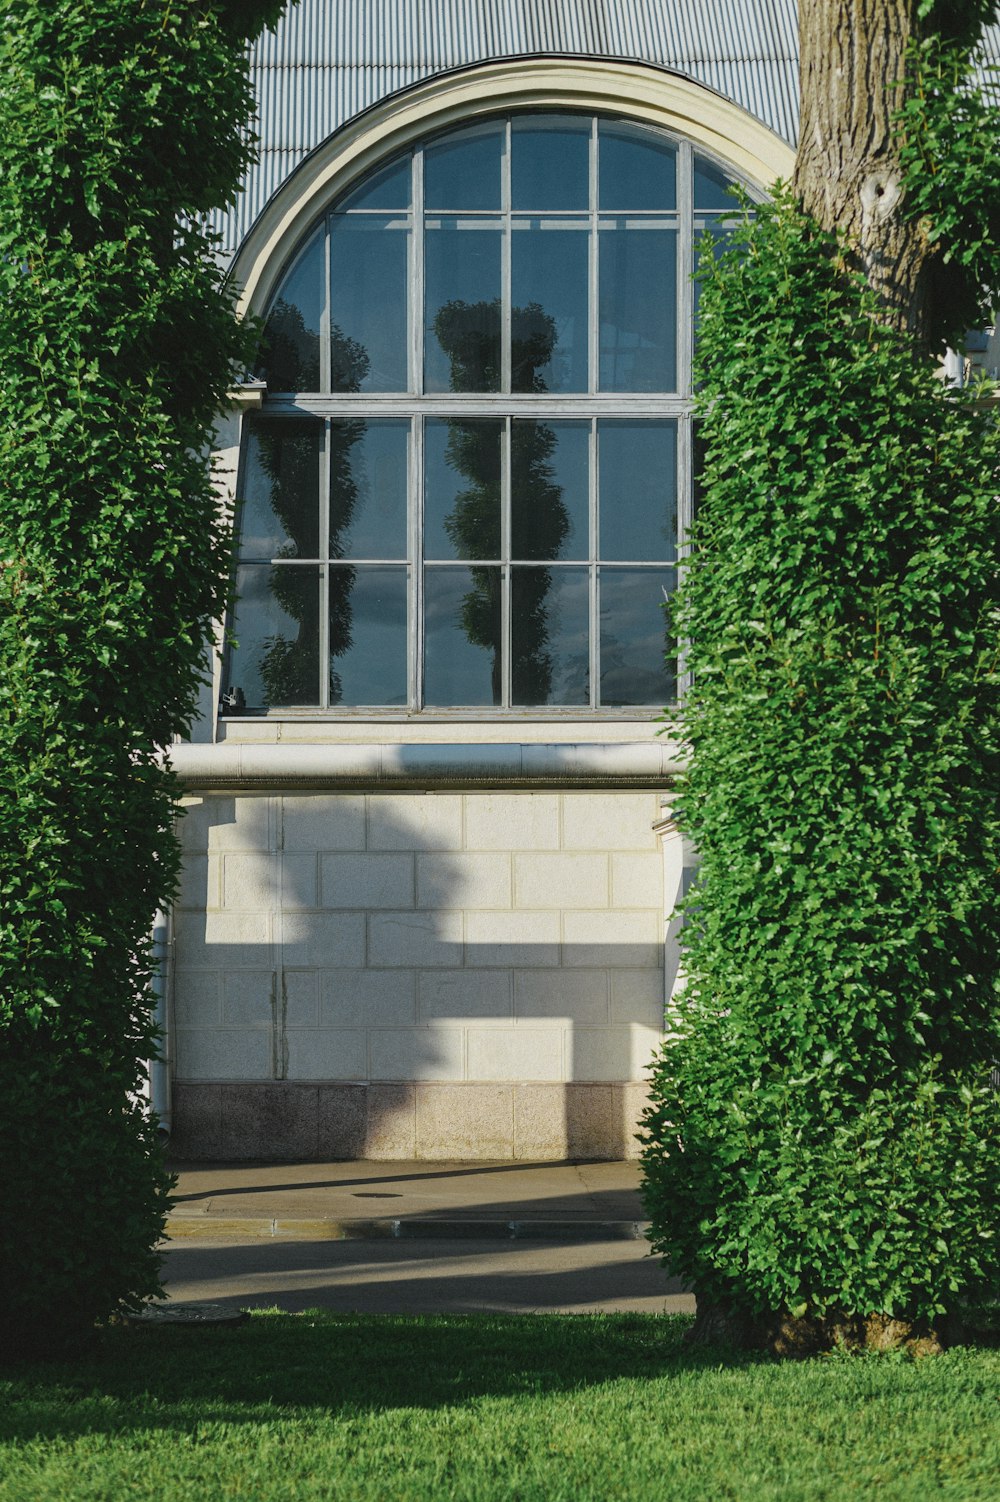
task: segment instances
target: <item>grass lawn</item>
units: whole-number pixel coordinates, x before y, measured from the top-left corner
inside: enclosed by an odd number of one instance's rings
[[[1000,1350],[956,1349],[939,1358],[833,1357],[783,1364],[716,1351],[692,1353],[679,1343],[685,1319],[641,1316],[489,1316],[418,1318],[262,1313],[240,1328],[111,1329],[88,1357],[9,1370],[0,1378],[0,1498],[2,1502],[215,1499],[449,1499],[566,1502],[739,1502],[980,1499],[1000,1497]]]

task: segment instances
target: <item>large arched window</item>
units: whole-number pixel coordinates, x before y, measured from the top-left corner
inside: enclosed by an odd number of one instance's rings
[[[691,506],[690,378],[696,291],[691,276],[698,233],[725,234],[732,175],[689,144],[653,128],[602,116],[515,113],[429,138],[362,179],[314,225],[278,283],[267,312],[258,373],[268,384],[263,409],[246,420],[241,463],[237,600],[225,670],[224,707],[231,714],[305,709],[335,713],[624,714],[663,705],[676,694],[676,668],[664,612]]]

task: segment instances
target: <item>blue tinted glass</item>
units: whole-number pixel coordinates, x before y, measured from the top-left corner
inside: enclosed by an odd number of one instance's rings
[[[512,206],[515,211],[585,211],[589,204],[589,147],[591,132],[589,120],[572,121],[554,117],[536,116],[515,118],[512,122],[511,153],[511,176]]]
[[[330,558],[406,559],[407,553],[407,505],[410,422],[406,419],[334,420],[330,426]]]
[[[589,570],[585,568],[521,567],[511,570],[512,701],[516,705],[585,705],[589,703]]]
[[[502,235],[498,221],[475,221],[468,228],[465,221],[446,218],[429,221],[425,237],[425,389],[429,392],[487,392],[500,390],[501,366],[501,309],[500,292]]]
[[[603,560],[675,560],[676,554],[677,511],[676,426],[673,421],[642,421],[598,420],[600,555]]]
[[[722,169],[696,153],[694,160],[694,212],[707,211],[727,211],[732,213],[737,211],[737,201],[729,191],[734,182]]]
[[[696,329],[700,310],[700,302],[704,278],[702,271],[702,263],[709,255],[717,262],[728,248],[731,231],[718,221],[709,221],[707,225],[703,221],[694,225],[694,245],[695,273],[693,281],[694,289],[694,313]]]
[[[240,492],[240,557],[264,561],[279,558],[319,558],[319,460],[320,424],[269,421],[249,417],[247,424]]]
[[[524,560],[587,559],[589,555],[589,423],[571,420],[513,419],[511,437],[511,557]]]
[[[331,389],[336,392],[401,391],[407,390],[407,311],[408,229],[406,220],[364,216],[334,216],[331,220]]]
[[[229,651],[227,685],[230,692],[242,694],[246,708],[259,709],[282,705],[318,705],[319,699],[319,567],[289,564],[281,566],[251,565],[237,569],[237,600],[231,628],[238,645]]]
[[[501,701],[501,569],[486,566],[475,568],[427,568],[424,572],[424,701],[429,706],[459,706],[498,705]]]
[[[505,131],[502,122],[455,133],[424,150],[424,199],[427,210],[491,211],[501,208],[501,165]]]
[[[676,148],[639,127],[601,123],[599,127],[599,205],[601,210],[668,211],[676,208]]]
[[[369,705],[404,706],[407,702],[407,568],[333,565],[330,569],[330,702],[334,705]]]
[[[478,559],[499,558],[501,543],[500,514],[503,419],[426,419],[424,433],[424,557],[431,559]]]
[[[586,230],[556,228],[561,223],[537,220],[515,222],[512,238],[512,269],[511,382],[514,392],[561,392],[586,391],[588,383],[588,259],[589,237]]]
[[[410,159],[408,153],[368,177],[356,188],[337,203],[337,212],[345,212],[351,210],[406,210],[411,204],[411,182]]]
[[[600,646],[600,701],[603,706],[628,705],[663,705],[676,697],[676,647],[671,633],[664,601],[677,585],[675,569],[635,569],[602,567],[599,571]]]
[[[655,227],[658,221],[619,221],[617,228],[600,230],[599,318],[600,332],[600,390],[605,391],[651,392],[676,390],[676,232]]]
[[[324,280],[324,257],[325,237],[322,228],[314,234],[281,281],[268,311],[256,367],[258,377],[266,380],[271,391],[318,391],[320,387],[320,335]]]

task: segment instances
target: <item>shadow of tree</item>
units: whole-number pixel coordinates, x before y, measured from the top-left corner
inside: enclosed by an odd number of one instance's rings
[[[770,1358],[705,1348],[689,1349],[681,1343],[687,1319],[665,1316],[525,1316],[480,1315],[421,1317],[335,1315],[317,1311],[300,1315],[270,1314],[233,1329],[176,1327],[106,1329],[93,1352],[70,1363],[44,1362],[21,1368],[0,1414],[0,1439],[18,1441],[168,1429],[189,1432],[194,1423],[258,1424],[274,1418],[276,1408],[349,1416],[395,1409],[431,1410],[487,1397],[539,1396],[570,1392],[623,1379],[682,1378],[703,1371],[748,1368]]]

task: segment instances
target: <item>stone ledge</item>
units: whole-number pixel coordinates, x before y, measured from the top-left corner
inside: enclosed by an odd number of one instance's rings
[[[310,744],[223,742],[211,744],[189,743],[170,747],[169,761],[186,789],[405,790],[432,786],[440,789],[519,788],[584,789],[588,788],[663,789],[684,772],[684,763],[657,742],[569,743],[396,744],[392,743]]]

